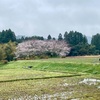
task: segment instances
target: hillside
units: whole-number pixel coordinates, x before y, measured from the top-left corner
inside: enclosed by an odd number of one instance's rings
[[[18,44],[17,48],[17,52],[16,53],[17,57],[19,57],[23,55],[26,56],[33,55],[37,55],[42,54],[46,52],[56,53],[57,55],[61,56],[65,56],[69,54],[70,48],[67,43],[63,41],[51,40],[28,40],[30,41],[26,41]]]

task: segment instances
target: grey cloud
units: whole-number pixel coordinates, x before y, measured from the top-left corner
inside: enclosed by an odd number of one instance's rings
[[[100,27],[99,29],[100,23],[100,10],[99,12],[100,6],[100,1],[98,0],[0,0],[0,31],[4,30],[2,29],[6,29],[10,28],[18,35],[22,34],[23,35],[42,35],[46,38],[48,34],[50,34],[57,37],[60,32],[63,34],[65,31],[76,30],[82,32],[84,33],[82,34],[90,35],[95,34],[98,32],[100,32]]]

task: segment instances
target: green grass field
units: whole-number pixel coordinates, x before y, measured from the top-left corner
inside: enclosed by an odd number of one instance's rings
[[[48,59],[36,60],[23,60],[8,62],[10,63],[3,65],[4,64],[0,64],[0,100],[74,100],[72,99],[79,100],[100,100],[100,64],[98,55],[97,57],[90,56],[92,57],[77,57],[57,58]],[[28,66],[32,66],[32,68],[28,68]],[[86,82],[84,82],[84,80],[89,80]]]

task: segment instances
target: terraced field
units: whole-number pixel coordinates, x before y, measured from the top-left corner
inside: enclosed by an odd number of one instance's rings
[[[10,62],[9,63],[4,65],[2,64],[0,64],[0,100],[100,100],[100,66],[99,57],[89,56],[91,57],[77,57],[57,58],[48,59],[36,60],[22,60]]]

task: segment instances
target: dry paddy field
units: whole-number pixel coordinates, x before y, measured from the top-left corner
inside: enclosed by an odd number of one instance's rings
[[[99,56],[85,56],[83,57],[77,57],[57,58],[48,59],[34,60],[22,60],[9,62],[8,64],[0,64],[0,100],[100,100],[100,67]]]

